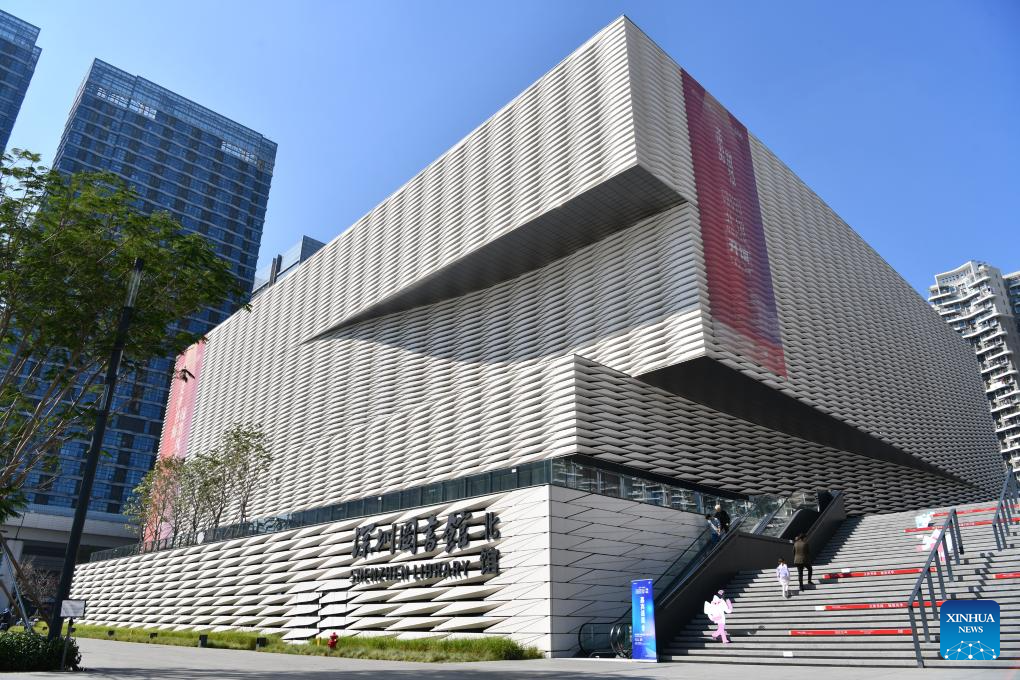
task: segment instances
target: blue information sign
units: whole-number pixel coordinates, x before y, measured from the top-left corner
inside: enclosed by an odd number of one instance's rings
[[[658,658],[657,654],[654,615],[653,582],[651,579],[632,580],[632,659],[639,661],[647,661],[656,662]]]

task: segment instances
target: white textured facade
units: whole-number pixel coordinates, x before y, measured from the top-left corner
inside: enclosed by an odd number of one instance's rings
[[[634,574],[659,574],[668,567],[674,554],[689,546],[705,522],[700,515],[553,486],[540,486],[443,505],[385,514],[236,540],[146,554],[110,562],[90,563],[79,567],[72,596],[89,598],[87,622],[113,626],[243,628],[282,633],[289,639],[302,639],[333,629],[364,635],[385,634],[412,637],[424,635],[503,635],[556,656],[576,652],[578,628],[587,621],[614,621],[629,608],[629,583]],[[501,538],[485,543],[477,523],[470,531],[475,540],[468,549],[448,554],[443,550],[355,559],[351,554],[356,527],[371,523],[388,524],[435,513],[441,520],[454,511],[493,512],[499,514]],[[467,576],[355,582],[351,572],[358,568],[409,567],[468,561]],[[480,574],[479,551],[493,545],[500,550],[501,574]]]
[[[929,301],[946,323],[971,344],[978,360],[977,368],[983,381],[1002,455],[1015,471],[1020,469],[1020,361],[1020,273],[1003,276],[999,270],[986,264],[970,261],[953,270],[936,275],[934,285],[930,287]]]
[[[971,353],[915,292],[800,180],[632,23],[622,18],[606,28],[344,233],[209,334],[191,402],[173,445],[191,455],[210,449],[226,426],[258,421],[267,431],[274,460],[269,480],[249,502],[249,515],[266,517],[397,497],[571,455],[657,480],[740,497],[842,488],[850,512],[881,511],[986,498],[997,493],[1003,471]],[[370,514],[244,538],[82,565],[75,579],[75,594],[102,602],[90,611],[93,622],[179,626],[250,626],[300,637],[332,631],[415,634],[510,634],[552,653],[569,653],[580,623],[625,611],[628,579],[658,576],[704,523],[657,492],[626,493],[620,481],[616,498],[545,485],[442,503],[438,513],[499,508],[504,522],[502,572],[456,577],[433,590],[396,582],[384,588],[354,588],[349,571],[395,558],[350,553],[356,527],[377,523]],[[422,516],[421,506],[397,514]]]
[[[577,450],[568,359],[576,354],[636,377],[703,355],[724,362],[917,457],[981,483],[990,470],[979,463],[992,446],[969,359],[906,283],[756,139],[750,139],[789,374],[784,379],[743,358],[714,328],[705,276],[697,202],[679,67],[628,20],[614,22],[311,259],[297,272],[210,333],[188,451],[208,450],[224,427],[239,420],[264,423],[276,453],[275,481],[251,502],[253,513],[272,514]],[[952,456],[979,460],[969,474],[955,468]]]

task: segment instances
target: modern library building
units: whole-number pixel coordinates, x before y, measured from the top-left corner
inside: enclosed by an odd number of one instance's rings
[[[88,600],[86,623],[179,628],[241,628],[282,633],[293,641],[332,634],[423,636],[508,636],[555,656],[575,653],[582,624],[616,619],[629,610],[631,579],[659,577],[704,534],[705,513],[720,503],[736,518],[797,492],[840,489],[849,514],[881,512],[991,498],[1000,490],[1003,468],[972,352],[905,281],[705,89],[625,17],[605,28],[341,235],[208,334],[208,341],[178,361],[196,378],[174,386],[163,435],[163,455],[193,456],[211,450],[224,430],[237,422],[261,423],[274,455],[270,471],[247,505],[251,521],[98,554],[77,569],[72,596]]]

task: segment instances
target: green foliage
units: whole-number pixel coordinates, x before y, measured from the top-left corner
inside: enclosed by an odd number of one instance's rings
[[[124,504],[123,513],[130,521],[129,528],[138,532],[141,538],[148,539],[157,538],[157,528],[167,526],[176,534],[179,528],[176,521],[180,511],[180,479],[183,472],[184,461],[177,458],[163,458],[157,460],[153,468],[145,475]]]
[[[187,461],[168,459],[159,461],[134,490],[125,507],[125,513],[141,527],[144,541],[194,533],[226,524],[245,521],[248,502],[256,486],[262,482],[271,462],[265,434],[259,424],[235,423],[224,431],[217,446],[212,451],[190,456]]]
[[[197,647],[199,634],[207,634],[209,638],[208,647],[213,648],[247,650],[255,650],[256,638],[263,635],[241,631],[230,631],[210,632],[195,630],[170,630],[112,627],[78,624],[74,624],[74,637],[111,640],[125,642],[159,644],[164,645]],[[42,622],[36,628],[44,635],[49,628]],[[279,636],[270,636],[274,641],[279,642]],[[66,624],[62,632],[66,635]],[[149,637],[154,633],[156,637]]]
[[[20,510],[27,502],[27,498],[21,489],[9,485],[5,486],[0,486],[0,524],[7,518],[17,515]]]
[[[425,638],[405,640],[390,636],[368,637],[341,637],[335,650],[329,650],[324,639],[306,644],[293,644],[283,641],[279,635],[266,635],[254,632],[224,631],[203,633],[208,635],[208,646],[214,648],[255,650],[256,637],[266,637],[268,645],[259,651],[305,655],[332,656],[351,658],[433,662],[451,662],[517,660],[542,658],[541,652],[533,647],[524,647],[508,638],[492,637],[463,639],[451,638]],[[167,630],[75,625],[75,636],[133,642],[183,646],[198,646],[198,635],[204,631],[192,630]],[[150,638],[152,632],[157,636]]]
[[[39,165],[39,156],[15,149],[0,165],[0,490],[20,489],[30,471],[53,462],[62,443],[91,423],[135,258],[143,259],[144,271],[124,354],[123,375],[129,378],[152,357],[173,357],[201,338],[176,324],[187,316],[230,299],[240,301],[244,293],[226,261],[218,257],[207,240],[198,234],[185,234],[167,212],[146,215],[138,210],[138,197],[116,176],[104,173],[80,173],[68,177]],[[11,513],[11,507],[0,506],[0,513]]]
[[[60,638],[52,640],[40,635],[22,631],[0,632],[0,672],[23,672],[59,670],[62,656],[64,652],[64,639]],[[68,644],[66,667],[73,670],[80,670],[81,654],[73,638]]]
[[[331,654],[327,649],[327,654],[353,658],[437,662],[516,660],[542,658],[541,652],[533,647],[524,647],[509,638],[499,637],[471,638],[433,638],[403,639],[387,636],[372,637],[339,637],[337,648]],[[313,645],[294,648],[296,653],[317,654]]]

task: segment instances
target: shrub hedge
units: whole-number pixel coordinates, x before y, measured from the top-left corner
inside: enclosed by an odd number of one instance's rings
[[[345,657],[351,658],[432,662],[460,662],[529,659],[542,658],[542,653],[534,647],[525,647],[507,638],[499,637],[474,638],[470,639],[440,638],[399,639],[392,636],[357,637],[341,636],[335,649],[330,650],[323,639],[313,640],[306,644],[292,644],[282,640],[280,635],[245,631],[168,630],[137,628],[125,628],[75,624],[75,635],[80,638],[94,638],[117,641],[197,647],[199,634],[207,634],[207,647],[246,650],[255,650],[257,637],[265,637],[268,645],[258,650],[262,652]]]
[[[50,671],[59,670],[64,648],[64,639],[50,640],[46,637],[22,631],[10,631],[0,633],[0,672],[15,672]],[[68,645],[66,667],[78,671],[81,658],[80,652],[73,638]]]

